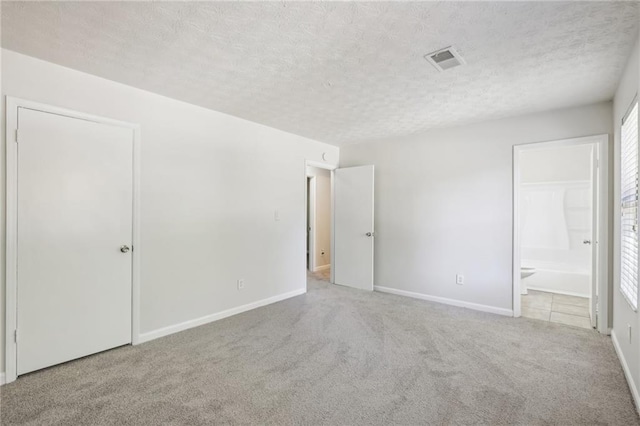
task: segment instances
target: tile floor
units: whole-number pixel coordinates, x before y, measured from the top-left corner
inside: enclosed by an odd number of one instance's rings
[[[529,290],[528,295],[521,295],[522,306],[521,311],[522,316],[535,319],[552,322],[584,328],[591,329],[589,310],[589,298],[563,295],[533,290]]]

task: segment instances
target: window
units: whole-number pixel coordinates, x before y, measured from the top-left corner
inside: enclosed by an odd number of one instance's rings
[[[634,101],[628,113],[623,117],[621,132],[621,261],[621,275],[620,279],[621,291],[635,311],[638,306],[638,182],[639,178],[638,169],[638,102]]]

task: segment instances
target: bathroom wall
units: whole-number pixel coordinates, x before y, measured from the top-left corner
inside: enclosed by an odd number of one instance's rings
[[[526,288],[589,297],[591,292],[591,246],[583,243],[584,240],[591,240],[592,218],[592,190],[591,183],[592,145],[523,150],[520,155],[521,178],[520,189],[521,265],[528,267],[535,267],[538,272],[522,281]]]

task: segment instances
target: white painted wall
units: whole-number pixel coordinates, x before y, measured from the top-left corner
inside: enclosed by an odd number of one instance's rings
[[[619,207],[620,191],[620,134],[622,118],[636,95],[640,89],[640,38],[634,47],[614,98],[613,104],[615,152],[614,174],[615,178],[614,201],[615,210],[614,215],[614,274],[613,303],[614,309],[613,316],[613,331],[612,336],[617,343],[617,347],[622,363],[626,368],[627,378],[635,395],[636,404],[640,411],[640,315],[632,310],[620,291],[620,281],[619,277],[620,269],[620,211]],[[632,329],[629,335],[629,325]]]
[[[4,94],[97,115],[140,124],[142,136],[141,223],[141,332],[146,333],[210,315],[275,296],[304,290],[306,286],[305,259],[305,159],[321,161],[324,152],[332,165],[337,163],[339,150],[335,147],[227,115],[191,105],[9,51],[2,50],[2,145],[0,149],[0,164],[5,165]],[[5,245],[5,171],[0,174],[2,222],[0,226],[2,253]],[[0,340],[4,346],[4,303],[0,303]],[[3,253],[1,276],[2,301],[5,294]],[[245,290],[238,292],[236,281],[245,278]],[[276,208],[280,214],[280,221],[273,220]]]
[[[331,226],[331,171],[315,167],[307,166],[307,176],[315,176],[316,194],[315,213],[316,223],[315,246],[315,265],[316,269],[330,264],[331,254],[331,242],[330,238]]]
[[[376,220],[375,283],[379,286],[493,308],[488,310],[512,311],[512,145],[610,133],[612,126],[612,106],[610,102],[591,105],[487,122],[454,128],[440,129],[417,135],[386,141],[342,147],[340,155],[340,167],[370,164],[376,165],[375,214]],[[455,276],[457,272],[465,274],[465,285],[456,285]]]
[[[575,146],[569,146],[538,149],[522,150],[520,158],[520,164],[521,182],[526,184],[554,182],[581,181],[589,181],[591,178],[591,165],[592,145],[577,145]]]

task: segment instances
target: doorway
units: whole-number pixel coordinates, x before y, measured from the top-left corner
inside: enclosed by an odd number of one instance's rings
[[[311,280],[322,281],[373,292],[374,248],[374,184],[375,166],[367,165],[340,168],[324,163],[305,160],[305,193],[307,253],[307,289]],[[321,187],[321,176],[328,177],[329,186]],[[320,215],[328,213],[328,217],[323,219]],[[328,196],[320,194],[328,192]]]
[[[7,383],[15,380],[17,376],[123,345],[136,342],[138,330],[137,302],[139,241],[138,230],[138,152],[139,128],[134,125],[22,100],[7,98],[7,127],[15,142],[7,144],[7,279],[5,352]]]
[[[591,137],[514,146],[514,228],[513,299],[514,315],[588,329],[594,328],[606,333],[608,329],[607,307],[608,293],[607,274],[608,246],[607,203],[608,197],[607,154],[608,136]]]
[[[326,282],[331,282],[332,225],[332,205],[333,171],[307,164],[306,169],[307,182],[306,187],[306,215],[307,221],[306,244],[307,274],[310,279]]]

